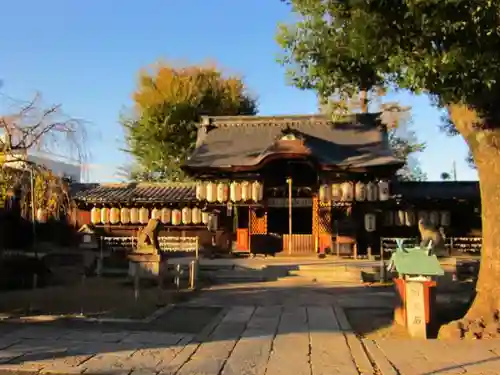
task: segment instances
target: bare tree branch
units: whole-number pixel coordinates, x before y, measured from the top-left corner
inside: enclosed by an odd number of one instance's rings
[[[86,125],[84,121],[66,116],[62,111],[60,105],[45,107],[41,104],[41,96],[37,94],[31,101],[25,103],[8,115],[0,116],[0,132],[3,133],[0,142],[0,150],[4,158],[3,163],[10,163],[20,161],[28,162],[26,156],[29,151],[43,151],[49,153],[54,152],[61,156],[76,160],[80,163],[86,161],[89,156],[85,147],[87,138]]]

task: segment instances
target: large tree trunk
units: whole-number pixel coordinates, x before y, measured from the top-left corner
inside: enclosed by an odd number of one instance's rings
[[[476,295],[472,305],[463,320],[451,324],[442,328],[440,332],[440,337],[456,337],[459,332],[461,337],[484,338],[498,336],[500,327],[498,314],[500,309],[500,131],[486,131],[478,130],[476,125],[479,121],[473,112],[463,107],[451,107],[450,112],[452,120],[468,144],[474,157],[478,172],[480,183],[482,218],[482,240],[481,261],[478,281],[476,287]]]

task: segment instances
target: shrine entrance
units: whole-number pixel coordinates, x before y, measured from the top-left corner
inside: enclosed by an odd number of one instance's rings
[[[315,253],[315,237],[314,218],[316,214],[314,202],[314,193],[317,189],[318,181],[317,171],[314,164],[307,160],[277,160],[268,164],[263,171],[265,178],[264,186],[266,190],[267,222],[267,233],[282,237],[282,253],[287,255],[310,254]]]

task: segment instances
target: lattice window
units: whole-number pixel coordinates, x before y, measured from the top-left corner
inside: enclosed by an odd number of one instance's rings
[[[255,210],[251,210],[250,215],[250,222],[251,234],[266,234],[267,232],[267,212],[261,217],[257,217],[256,211]]]

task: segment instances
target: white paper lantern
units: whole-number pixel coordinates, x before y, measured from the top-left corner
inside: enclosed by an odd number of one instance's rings
[[[379,200],[378,199],[378,192],[377,185],[374,183],[370,181],[366,186],[367,195],[366,199],[371,202]]]
[[[365,230],[368,232],[374,232],[376,229],[376,215],[372,213],[367,213],[364,218]]]
[[[406,210],[405,213],[405,225],[410,227],[416,225],[416,219],[415,212],[412,210]]]
[[[101,209],[101,223],[105,224],[109,223],[109,208],[104,207],[104,208]]]
[[[181,224],[182,220],[182,214],[180,210],[176,209],[172,210],[172,219],[171,217],[172,223],[173,225],[177,225]]]
[[[389,200],[390,195],[389,194],[389,183],[386,181],[380,181],[378,185],[379,195],[380,202],[381,201],[385,201]]]
[[[261,183],[257,181],[254,181],[252,184],[252,199],[254,202],[258,202],[262,201],[263,197],[263,187]]]
[[[91,211],[91,223],[96,224],[100,223],[101,218],[100,209],[96,207],[93,207]]]
[[[427,223],[429,219],[429,213],[426,211],[421,210],[421,211],[418,212],[418,220],[419,222],[422,221],[425,223]]]
[[[184,207],[182,210],[182,223],[185,225],[191,224],[192,220],[192,213],[190,208],[188,207]]]
[[[342,200],[342,189],[340,184],[332,184],[331,187],[331,199],[334,201],[338,201]]]
[[[234,182],[234,180],[230,185],[230,200],[233,202],[239,202],[241,199],[241,186],[238,182]]]
[[[440,213],[437,211],[431,211],[429,215],[429,222],[434,226],[438,226],[440,223]]]
[[[147,224],[149,220],[149,211],[147,208],[143,207],[139,210],[139,222],[142,224]]]
[[[401,210],[399,210],[396,212],[395,219],[395,225],[398,226],[404,226],[405,224],[405,211]]]
[[[210,216],[208,212],[202,212],[202,223],[206,225],[208,224],[209,220],[209,216]]]
[[[357,201],[363,201],[367,199],[367,189],[366,185],[362,182],[358,182],[355,186],[355,196]]]
[[[320,202],[325,203],[326,203],[330,202],[331,196],[331,190],[330,185],[326,184],[324,184],[320,186],[319,193],[319,198]]]
[[[36,220],[40,223],[44,223],[46,222],[48,217],[48,213],[46,209],[42,208],[38,208],[36,214]]]
[[[251,200],[252,190],[251,184],[247,181],[243,181],[241,185],[241,197],[242,201],[246,201],[244,202]]]
[[[217,186],[215,183],[209,182],[206,185],[206,200],[211,203],[213,203],[216,201],[217,197]]]
[[[383,215],[383,225],[386,226],[393,226],[394,224],[394,212],[392,211],[385,211]]]
[[[130,210],[127,208],[122,208],[120,211],[120,221],[122,224],[126,224],[130,223]]]
[[[207,189],[207,185],[206,183],[202,181],[198,181],[196,184],[196,199],[199,200],[204,200],[206,199]]]
[[[133,224],[138,224],[139,222],[139,209],[134,207],[135,208],[130,209],[130,223]]]
[[[200,224],[201,220],[201,209],[197,207],[194,207],[192,210],[191,214],[192,218],[191,219],[192,223],[196,225],[196,224]]]
[[[451,215],[449,211],[441,211],[440,216],[440,224],[441,226],[446,227],[450,226],[451,222]]]
[[[344,182],[341,187],[342,191],[342,201],[352,201],[353,199],[353,184],[350,182]]]
[[[221,203],[229,201],[228,200],[229,192],[228,185],[224,183],[219,183],[217,186],[217,201]]]
[[[156,220],[161,221],[161,210],[157,208],[154,208],[151,212],[151,218]]]
[[[120,209],[116,207],[114,207],[110,209],[110,211],[109,220],[111,224],[118,224],[120,221]]]
[[[172,219],[172,213],[171,209],[164,207],[161,211],[161,220],[162,224],[170,224]]]

